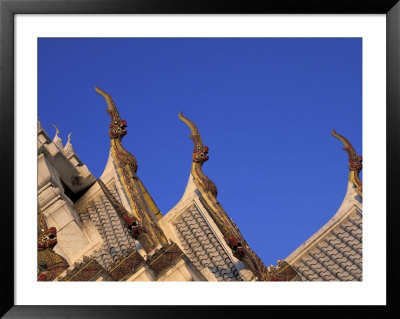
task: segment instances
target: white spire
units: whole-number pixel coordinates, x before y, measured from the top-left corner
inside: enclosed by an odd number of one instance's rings
[[[50,126],[52,126],[56,129],[56,133],[53,139],[53,143],[57,146],[60,151],[63,152],[63,148],[62,141],[60,137],[58,135],[60,132],[57,127],[53,124]]]
[[[70,132],[68,136],[68,139],[66,144],[64,148],[64,153],[67,157],[68,156],[73,153],[75,153],[75,151],[73,149],[71,142],[71,134],[74,132]]]

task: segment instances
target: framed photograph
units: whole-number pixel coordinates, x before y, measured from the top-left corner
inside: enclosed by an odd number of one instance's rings
[[[399,92],[399,4],[395,1],[371,1],[366,5],[352,0],[346,7],[330,1],[319,5],[306,1],[299,7],[296,1],[245,4],[202,3],[115,1],[97,3],[81,1],[22,2],[1,0],[1,112],[3,181],[4,225],[8,225],[2,233],[5,253],[2,310],[4,318],[35,317],[93,317],[147,317],[178,314],[218,315],[222,308],[235,315],[257,306],[279,305],[279,311],[308,311],[306,307],[283,307],[288,306],[331,306],[339,315],[347,305],[363,306],[377,305],[384,314],[395,311],[391,274],[394,218],[389,212],[396,211],[394,196],[396,178]],[[362,242],[361,265],[351,250],[340,252],[354,263],[344,267],[347,275],[323,271],[313,264],[314,251],[302,252],[333,225]],[[204,271],[196,266],[196,251],[185,236],[192,227],[183,210],[193,218],[198,214],[222,243],[220,250],[232,255],[231,273],[211,265]],[[59,151],[73,166],[70,176],[59,177],[61,187],[79,215],[77,230],[60,230],[66,219],[42,210],[54,196],[42,187],[40,165],[59,165],[60,171],[51,178],[69,169],[57,158]],[[96,222],[97,200],[94,194],[99,191],[129,236],[135,238],[137,260],[144,260],[141,273],[126,272],[119,262],[133,254],[122,245],[115,246],[105,233],[107,221]],[[36,233],[39,229],[60,240],[49,251],[64,268],[52,272],[37,260]],[[361,231],[338,226],[343,215],[350,214],[349,190],[365,209],[365,215],[356,207],[349,223]],[[90,257],[74,258],[81,248],[75,246],[89,238]],[[147,217],[135,212],[135,205],[146,208],[159,223],[154,227]],[[165,255],[179,259],[173,271],[162,262]],[[76,274],[93,262],[97,275],[90,270],[87,278]],[[317,247],[333,263],[339,264],[323,247]],[[336,234],[337,239],[356,251],[341,234]],[[349,188],[346,193],[340,183],[347,175]],[[48,158],[39,157],[46,142],[56,147],[45,146]],[[107,242],[107,253],[99,252],[100,242]],[[129,192],[140,192],[141,204]],[[61,237],[71,237],[71,245],[65,244]],[[162,233],[168,234],[169,242],[164,244]],[[114,132],[113,125],[119,121],[122,126]],[[119,183],[112,180],[113,166]],[[195,189],[196,199],[186,195]],[[213,282],[188,283],[184,280]],[[167,233],[173,226],[175,236]],[[130,165],[122,165],[128,156]]]

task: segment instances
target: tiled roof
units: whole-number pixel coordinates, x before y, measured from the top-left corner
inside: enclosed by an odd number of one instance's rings
[[[337,225],[332,229],[328,230],[324,235],[319,238],[317,243],[314,244],[306,250],[302,252],[300,257],[291,264],[303,280],[308,281],[362,281],[362,212],[357,207],[353,207],[348,215]]]
[[[241,280],[239,273],[232,261],[215,235],[208,224],[195,205],[193,204],[184,212],[179,216],[178,220],[174,221],[180,243],[182,244],[185,253],[198,270],[201,271],[205,268],[209,269],[219,281],[234,281]]]
[[[129,247],[135,247],[135,242],[123,224],[123,223],[111,204],[102,191],[94,199],[89,202],[80,214],[80,217],[82,224],[88,223],[90,220],[96,228],[103,240],[103,244],[99,251],[95,252],[94,257],[99,264],[107,270],[109,270],[110,265],[115,261],[120,254],[124,254]],[[109,184],[108,187],[111,192],[116,199],[121,202],[121,200],[114,184]]]

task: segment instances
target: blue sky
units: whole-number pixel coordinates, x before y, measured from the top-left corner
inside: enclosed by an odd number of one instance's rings
[[[203,171],[218,187],[218,200],[233,219],[250,245],[267,266],[286,257],[329,220],[340,206],[346,191],[348,172],[347,154],[343,151],[341,142],[331,135],[332,128],[348,138],[358,153],[362,155],[362,40],[357,38],[167,38],[61,39],[41,38],[39,42],[38,67],[38,113],[41,124],[52,138],[55,133],[52,123],[61,131],[60,136],[66,144],[68,134],[72,131],[72,144],[79,157],[96,177],[100,176],[106,164],[110,146],[108,134],[109,117],[104,99],[93,90],[96,84],[112,96],[122,118],[128,122],[128,133],[123,140],[124,147],[136,156],[139,165],[138,174],[164,215],[178,202],[184,191],[189,175],[193,145],[188,136],[190,132],[187,126],[178,119],[179,111],[196,123],[202,136],[204,144],[210,146],[209,161],[204,164]]]

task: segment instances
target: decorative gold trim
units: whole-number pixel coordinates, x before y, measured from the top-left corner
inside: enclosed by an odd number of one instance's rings
[[[134,249],[131,248],[127,250],[126,255],[120,255],[116,261],[111,265],[109,272],[112,278],[117,281],[124,281],[135,273],[139,269],[141,268],[145,261],[141,255]]]
[[[267,276],[268,274],[269,281],[302,281],[300,276],[299,275],[294,269],[294,268],[285,261],[278,260],[277,266],[276,267],[272,266],[268,267],[268,271]]]
[[[106,271],[95,259],[86,257],[82,263],[76,264],[73,270],[68,270],[66,275],[62,278],[59,279],[59,281],[94,281],[102,274],[107,277],[110,275]],[[89,277],[83,273],[86,271],[94,271],[91,273],[89,273]]]
[[[165,245],[152,256],[150,258],[147,262],[149,266],[154,272],[157,278],[158,278],[167,271],[173,265],[174,265],[177,260],[183,256],[185,256],[181,249],[173,242],[170,244]]]
[[[159,209],[152,197],[145,187],[140,179],[138,179],[139,185],[145,199],[149,207],[157,219],[158,220],[159,220],[163,217],[160,210]]]

